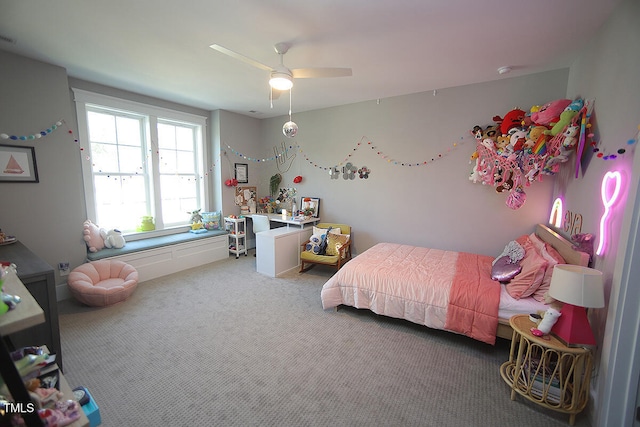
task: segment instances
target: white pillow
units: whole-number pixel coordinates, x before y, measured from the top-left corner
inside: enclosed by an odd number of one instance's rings
[[[321,228],[314,226],[313,229],[313,235],[322,235],[326,234],[327,230],[327,228]],[[332,228],[330,231],[331,234],[341,234],[341,229],[339,228]]]

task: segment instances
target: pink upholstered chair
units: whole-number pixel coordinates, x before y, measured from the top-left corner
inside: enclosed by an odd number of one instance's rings
[[[134,267],[124,262],[117,260],[98,260],[83,264],[76,268],[70,273],[67,281],[71,294],[79,301],[90,306],[105,306],[126,300],[132,294],[136,287],[138,282],[138,272]]]

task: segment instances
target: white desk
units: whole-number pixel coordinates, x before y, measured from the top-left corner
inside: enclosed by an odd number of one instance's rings
[[[321,220],[317,218],[304,219],[304,217],[297,217],[293,220],[291,216],[287,216],[284,220],[281,214],[275,214],[254,214],[257,215],[268,216],[270,222],[274,222],[286,224],[288,227],[295,226],[299,228],[304,228],[309,226],[314,225]],[[248,215],[248,217],[252,217],[252,215]]]
[[[311,237],[312,231],[311,227],[304,228],[296,227],[280,227],[256,233],[256,268],[259,273],[267,275],[271,277],[276,277],[287,272],[298,268],[300,264],[300,257],[301,245]]]

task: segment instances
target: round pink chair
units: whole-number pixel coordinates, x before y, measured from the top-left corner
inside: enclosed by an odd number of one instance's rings
[[[90,306],[108,306],[126,300],[134,291],[138,282],[138,272],[134,267],[124,262],[116,260],[99,260],[82,264],[70,272],[67,282],[71,293],[78,301]]]

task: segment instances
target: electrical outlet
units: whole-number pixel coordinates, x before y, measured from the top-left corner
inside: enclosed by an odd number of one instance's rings
[[[68,276],[70,272],[70,263],[68,262],[59,262],[58,264],[58,268],[60,276]]]

